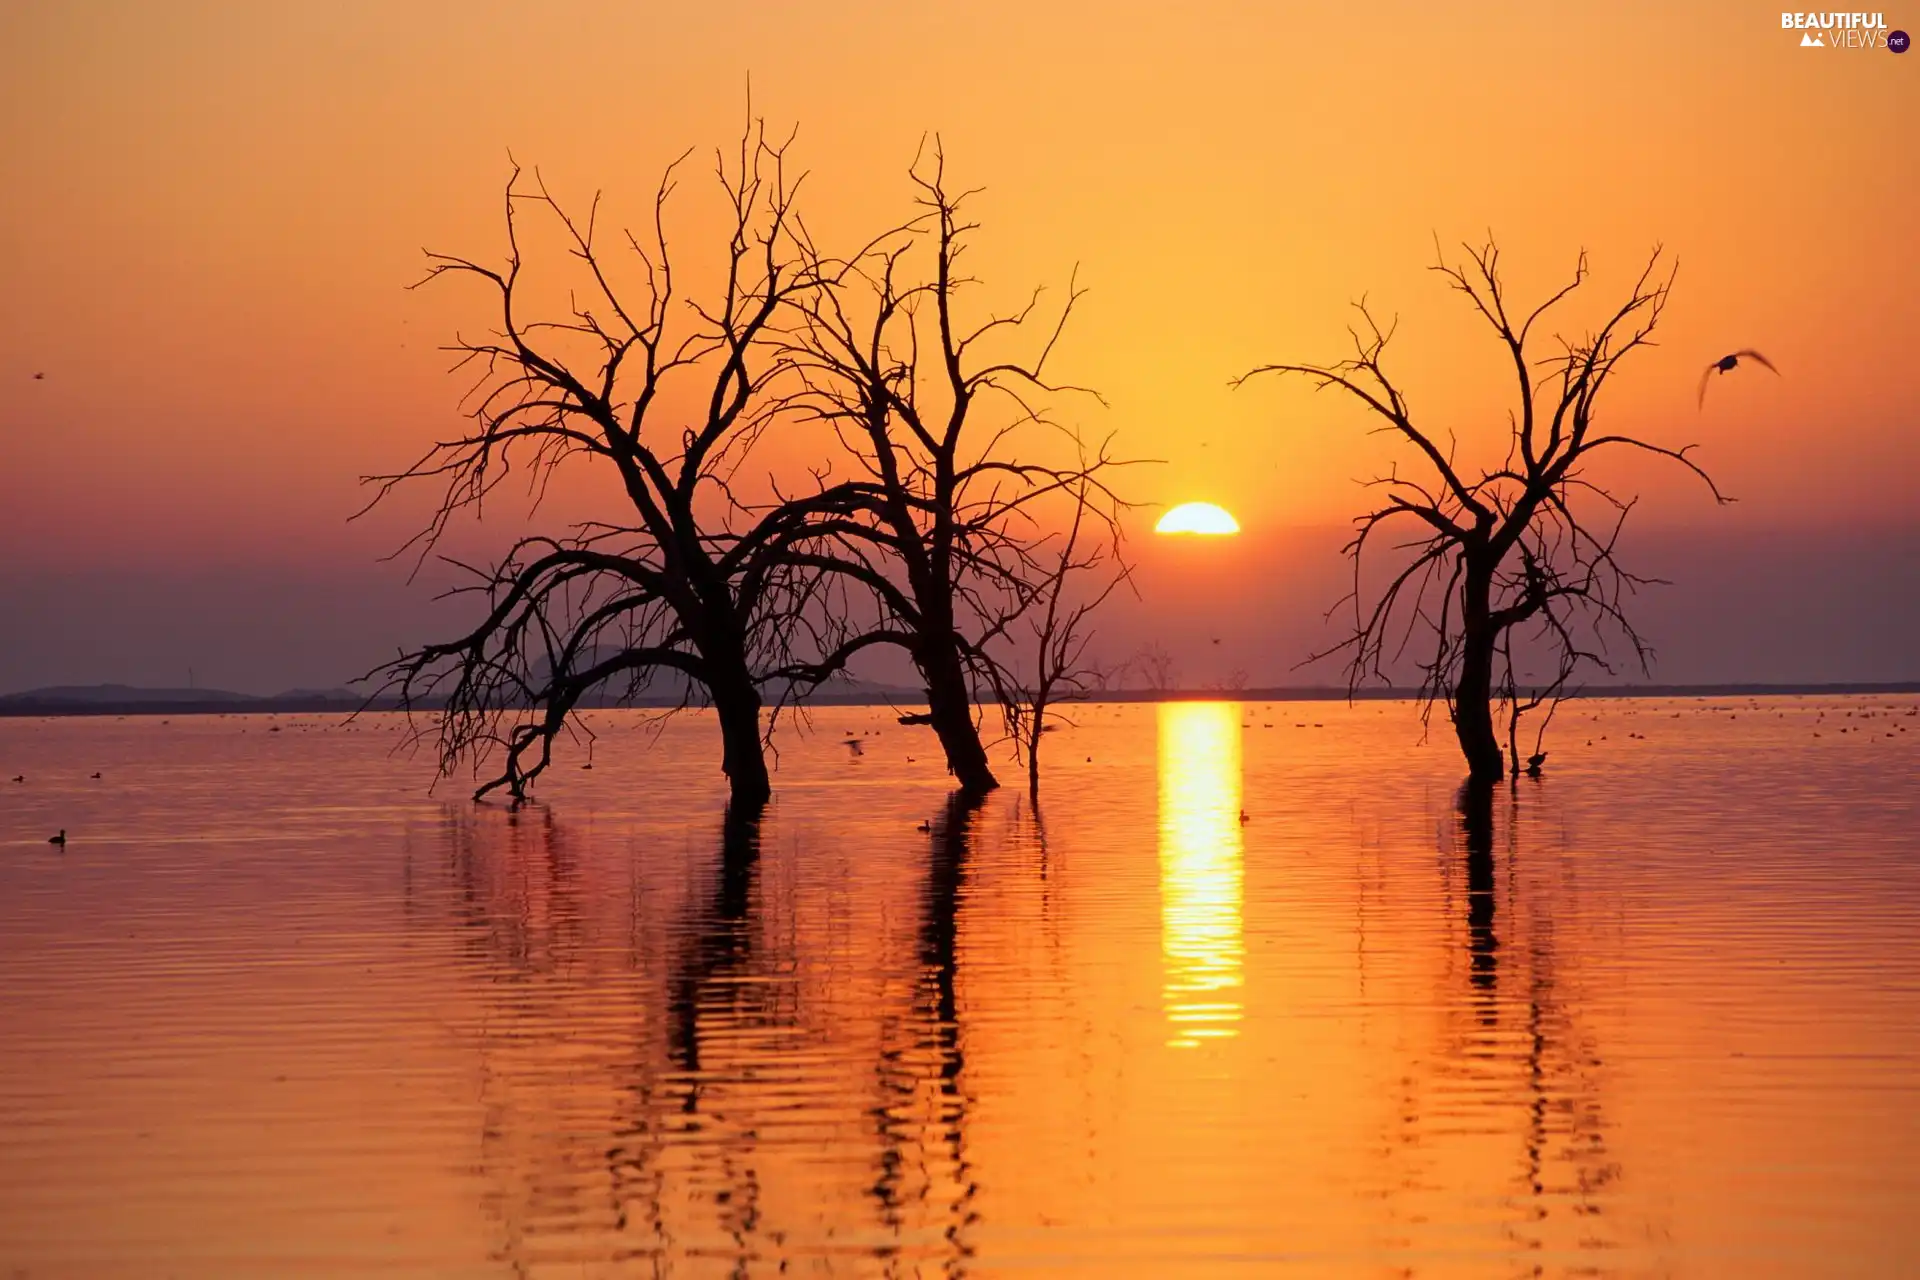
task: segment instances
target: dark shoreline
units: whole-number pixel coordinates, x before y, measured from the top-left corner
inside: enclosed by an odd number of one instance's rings
[[[348,715],[361,710],[380,712],[403,710],[398,704],[383,700],[370,705],[352,699],[271,697],[165,701],[95,701],[65,698],[35,698],[16,695],[0,699],[0,717],[137,716],[328,714]],[[1569,696],[1577,698],[1679,698],[1904,695],[1920,694],[1920,681],[1795,684],[1623,685],[1585,688]],[[1106,691],[1075,700],[1084,703],[1121,703],[1224,700],[1254,702],[1345,701],[1350,697],[1345,688],[1291,687],[1151,691],[1143,690]],[[809,700],[808,706],[871,706],[913,708],[925,703],[906,694],[896,697],[871,693],[824,693]],[[1352,694],[1352,701],[1403,701],[1417,698],[1416,690],[1400,688],[1365,689]],[[623,706],[658,710],[678,705],[677,700],[660,699],[582,707],[593,711]],[[435,708],[421,705],[415,709],[426,712]]]

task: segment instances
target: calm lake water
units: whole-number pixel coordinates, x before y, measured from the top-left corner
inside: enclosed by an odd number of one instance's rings
[[[1546,778],[1499,791],[1491,840],[1466,835],[1452,805],[1458,758],[1402,704],[1195,703],[1090,707],[1047,741],[1048,785],[1039,809],[1009,790],[972,809],[950,804],[934,741],[878,709],[829,709],[781,746],[775,803],[759,826],[726,826],[710,725],[598,712],[592,771],[574,748],[528,808],[473,804],[395,748],[398,721],[250,717],[0,720],[0,827],[0,1275],[16,1277],[1004,1275],[1900,1275],[1920,1269],[1920,699],[1592,701],[1562,710]]]

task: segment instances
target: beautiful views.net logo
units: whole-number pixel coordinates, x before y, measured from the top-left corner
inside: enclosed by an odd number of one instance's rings
[[[1890,31],[1882,13],[1838,13],[1782,12],[1781,29],[1802,31],[1800,46],[1811,48],[1847,48],[1870,49],[1886,48],[1896,53],[1905,52],[1910,43],[1906,31]]]

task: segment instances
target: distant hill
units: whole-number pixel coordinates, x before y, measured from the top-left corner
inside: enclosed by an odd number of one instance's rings
[[[365,695],[348,689],[292,690],[266,697],[221,690],[149,688],[112,684],[85,686],[53,686],[0,696],[0,716],[252,714],[285,713],[351,713],[367,705]],[[1813,684],[1626,685],[1584,688],[1569,696],[1592,698],[1897,695],[1920,694],[1920,682],[1861,682]],[[1350,694],[1341,687],[1310,686],[1232,689],[1116,690],[1091,693],[1082,702],[1143,702],[1189,700],[1227,700],[1250,702],[1347,700]],[[922,690],[847,678],[827,683],[806,699],[811,705],[870,705],[925,706]],[[582,708],[663,707],[700,704],[700,698],[687,698],[684,681],[662,681],[627,699],[608,694],[582,700]],[[1416,691],[1400,688],[1365,688],[1351,695],[1357,700],[1398,700],[1416,697]],[[398,709],[397,700],[382,697],[371,704],[373,710]]]
[[[244,713],[352,712],[367,705],[367,694],[347,688],[289,690],[273,695],[253,695],[224,690],[195,688],[149,688],[119,684],[49,686],[0,696],[0,716],[99,715],[170,715]],[[807,700],[815,705],[910,704],[925,702],[920,690],[852,679],[839,679],[822,686]],[[590,709],[622,706],[669,707],[702,701],[682,676],[660,676],[629,700],[616,686],[582,700],[581,705]],[[384,696],[373,701],[372,709],[398,709],[398,699]],[[766,696],[773,702],[778,691],[769,690]]]
[[[277,695],[261,696],[216,689],[190,688],[149,688],[119,684],[51,686],[0,696],[0,715],[46,715],[179,714],[245,712],[351,711],[363,705],[365,696],[346,689],[314,690],[291,690]]]
[[[153,702],[178,703],[198,702],[217,703],[244,703],[258,700],[255,696],[217,689],[147,688],[120,684],[50,686],[0,697],[0,702],[46,704],[148,703]]]

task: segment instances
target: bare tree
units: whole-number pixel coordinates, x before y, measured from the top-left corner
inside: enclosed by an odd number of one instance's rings
[[[1127,667],[1138,670],[1148,691],[1161,693],[1171,692],[1177,684],[1177,663],[1171,652],[1157,642],[1145,642],[1126,663]]]
[[[1092,616],[1118,588],[1130,580],[1130,571],[1119,555],[1117,526],[1107,523],[1101,538],[1090,543],[1082,537],[1089,518],[1100,519],[1103,510],[1090,502],[1085,487],[1074,491],[1071,524],[1059,541],[1058,555],[1034,605],[1024,617],[1034,652],[1031,676],[1003,691],[1002,702],[1010,711],[1010,728],[1026,758],[1030,796],[1038,797],[1040,782],[1040,751],[1044,735],[1065,719],[1055,708],[1105,686],[1109,673],[1089,656]],[[1076,597],[1070,588],[1088,575],[1105,580]]]
[[[1393,471],[1374,481],[1382,501],[1355,521],[1357,531],[1345,549],[1353,564],[1353,632],[1324,655],[1346,654],[1350,690],[1378,677],[1411,645],[1419,645],[1424,711],[1444,699],[1474,781],[1503,777],[1503,759],[1493,719],[1496,699],[1509,707],[1508,739],[1518,772],[1517,718],[1530,707],[1557,702],[1582,666],[1611,671],[1609,644],[1623,644],[1646,671],[1652,652],[1624,611],[1635,589],[1652,581],[1625,570],[1614,556],[1621,529],[1636,499],[1622,497],[1588,476],[1587,465],[1597,453],[1633,450],[1670,459],[1700,477],[1720,503],[1727,501],[1686,447],[1672,448],[1595,425],[1600,396],[1627,354],[1649,343],[1669,296],[1673,275],[1654,250],[1627,298],[1596,331],[1574,340],[1556,338],[1559,350],[1539,358],[1529,346],[1536,324],[1588,278],[1584,251],[1568,282],[1523,316],[1509,312],[1499,274],[1499,251],[1491,240],[1454,266],[1442,254],[1435,268],[1469,301],[1506,349],[1518,387],[1505,458],[1473,479],[1456,463],[1452,442],[1415,423],[1408,401],[1381,364],[1388,338],[1362,301],[1352,357],[1332,365],[1278,364],[1256,367],[1233,385],[1263,373],[1297,375],[1350,396],[1416,453],[1418,476]],[[1385,586],[1370,590],[1362,569],[1377,531],[1412,529],[1387,567]],[[1543,654],[1548,675],[1525,691],[1515,665],[1514,636]]]
[[[762,738],[763,687],[792,679],[803,664],[792,648],[819,581],[796,552],[820,534],[808,509],[784,504],[752,511],[734,499],[730,482],[760,436],[782,413],[774,384],[785,368],[769,329],[784,308],[820,285],[795,252],[793,200],[798,183],[785,173],[785,150],[753,119],[732,159],[716,154],[716,171],[731,212],[718,288],[702,302],[680,299],[663,226],[678,160],[660,182],[648,241],[625,235],[638,288],[621,287],[596,238],[597,197],[583,222],[570,216],[535,174],[530,188],[517,168],[506,190],[507,258],[501,267],[431,252],[428,281],[453,276],[484,284],[498,309],[494,332],[450,347],[476,373],[470,432],[437,444],[404,473],[373,477],[376,504],[402,482],[440,483],[439,507],[410,546],[427,555],[458,512],[473,511],[518,467],[538,495],[562,464],[585,464],[613,477],[630,513],[618,522],[580,524],[564,535],[523,537],[495,566],[472,570],[487,605],[478,624],[460,637],[403,654],[382,672],[408,708],[434,704],[442,769],[498,758],[477,794],[504,787],[517,799],[549,762],[552,742],[584,697],[632,695],[659,672],[718,712],[725,773],[736,801],[755,805],[770,792]],[[520,223],[526,209],[547,217],[574,261],[572,313],[557,319],[529,319]]]
[[[875,645],[893,646],[908,653],[924,683],[930,723],[961,788],[980,792],[997,786],[981,737],[978,697],[1009,685],[994,656],[996,641],[1036,601],[1047,578],[1034,511],[1060,493],[1078,493],[1080,503],[1112,501],[1100,474],[1115,462],[1102,450],[1089,462],[1076,433],[1050,419],[1035,397],[1076,389],[1051,381],[1046,366],[1081,292],[1073,287],[1025,357],[1003,350],[1038,318],[1040,289],[1018,310],[972,322],[962,320],[957,298],[974,281],[959,268],[968,235],[978,227],[961,212],[969,193],[948,191],[938,142],[929,160],[911,169],[922,214],[841,265],[815,255],[813,274],[834,277],[841,285],[796,297],[792,352],[809,385],[799,400],[832,426],[853,466],[849,477],[819,472],[816,505],[846,515],[834,528],[837,546],[821,549],[811,564],[871,592],[874,618],[830,654],[821,671]],[[1044,460],[1041,435],[1067,446],[1077,461],[1052,464]],[[931,256],[930,271],[913,274],[921,256]]]

